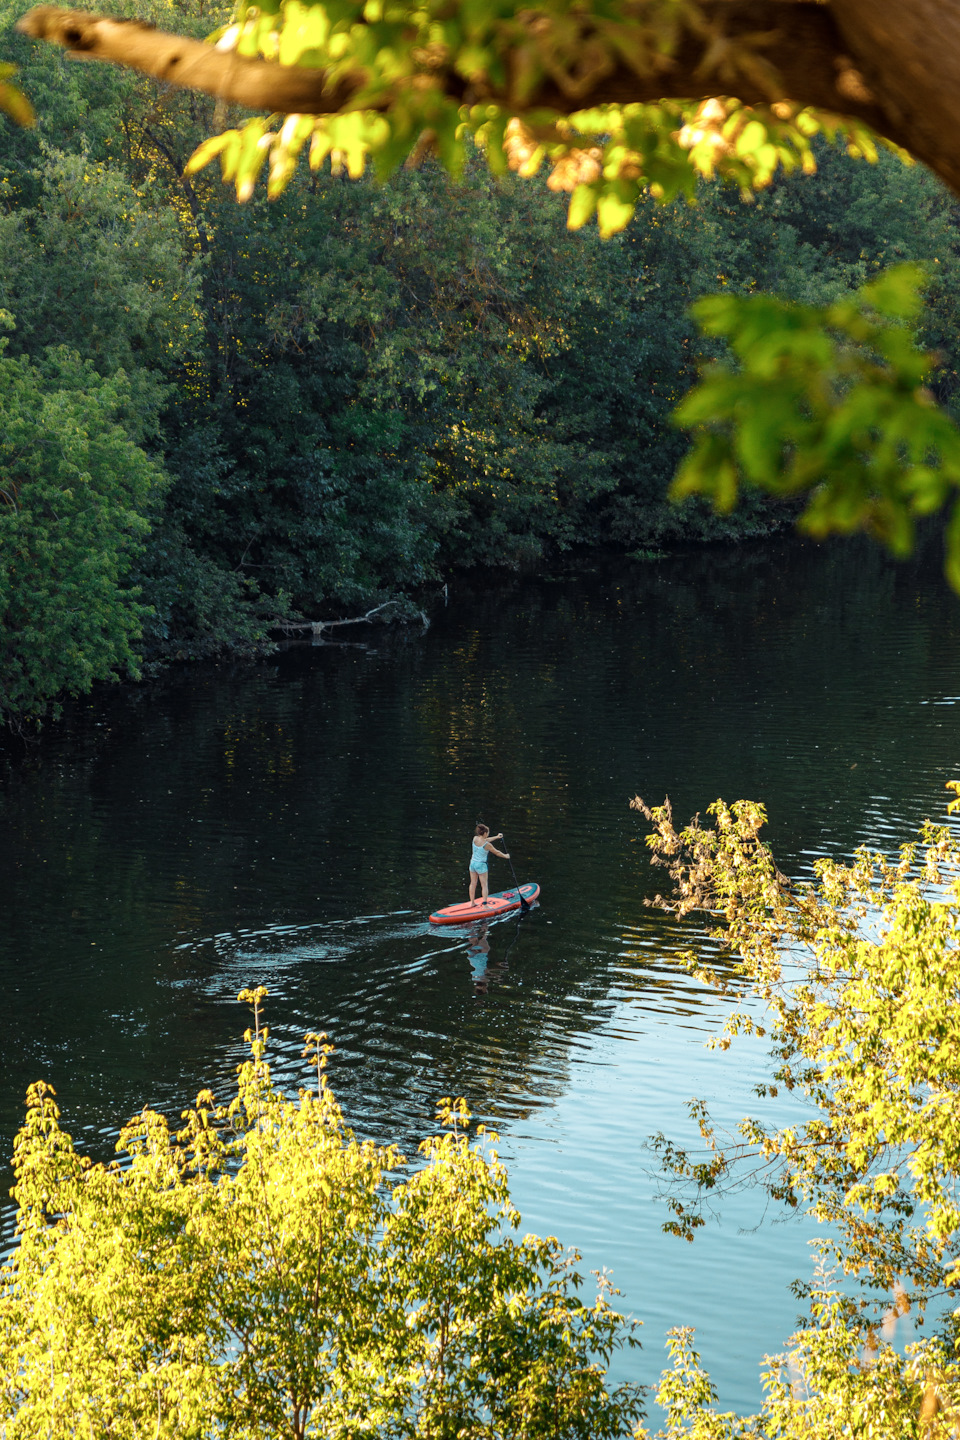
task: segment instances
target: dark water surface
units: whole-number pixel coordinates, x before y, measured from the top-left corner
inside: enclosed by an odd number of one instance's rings
[[[332,1082],[356,1130],[412,1148],[429,1129],[438,1096],[464,1094],[478,1115],[498,1125],[525,1226],[580,1247],[589,1266],[612,1268],[626,1308],[645,1321],[642,1379],[656,1378],[667,1325],[693,1323],[726,1405],[752,1408],[758,1397],[758,1360],[784,1343],[797,1311],[786,1282],[809,1269],[809,1226],[764,1215],[756,1196],[735,1197],[693,1247],[663,1236],[644,1138],[657,1129],[686,1136],[685,1099],[704,1094],[731,1120],[760,1106],[751,1093],[765,1069],[758,1044],[715,1055],[702,1047],[724,1022],[724,1004],[670,967],[670,955],[699,937],[642,905],[657,886],[628,797],[671,798],[681,818],[718,797],[763,799],[781,868],[803,873],[821,851],[845,855],[861,841],[889,850],[944,807],[944,781],[960,772],[960,604],[945,590],[936,553],[899,568],[866,546],[802,547],[792,541],[772,548],[674,558],[559,582],[526,582],[454,597],[425,634],[368,631],[364,644],[294,649],[259,667],[190,669],[149,686],[119,688],[75,708],[32,754],[0,769],[0,964],[6,1020],[0,1110],[0,1147],[8,1155],[28,1082],[43,1076],[57,1087],[68,1128],[95,1153],[106,1154],[119,1125],[146,1101],[175,1113],[206,1083],[227,1091],[247,1016],[235,999],[241,986],[266,983],[276,1073],[291,1087],[303,1077],[302,1032],[326,1028],[337,1046]],[[543,906],[522,923],[499,921],[481,938],[428,930],[425,914],[464,895],[470,833],[478,816],[505,832],[521,879],[541,882]],[[494,861],[493,889],[510,884],[508,867]]]

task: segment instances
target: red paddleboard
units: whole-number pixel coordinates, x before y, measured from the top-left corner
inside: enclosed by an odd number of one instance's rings
[[[429,916],[429,923],[436,925],[466,925],[479,920],[492,918],[520,908],[521,898],[529,904],[536,901],[541,889],[537,883],[528,883],[516,888],[490,895],[485,904],[480,901],[460,903],[443,908]]]

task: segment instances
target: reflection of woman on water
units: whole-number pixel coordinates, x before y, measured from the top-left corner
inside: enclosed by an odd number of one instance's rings
[[[490,949],[490,943],[487,936],[490,921],[483,921],[478,925],[471,928],[467,950],[467,956],[471,966],[473,982],[478,985],[483,979],[487,968]]]
[[[478,880],[482,891],[482,904],[486,904],[488,899],[488,868],[487,855],[491,853],[505,859],[510,859],[509,854],[496,849],[491,841],[503,839],[502,832],[490,838],[489,827],[483,824],[477,824],[472,845],[469,874],[470,878],[468,899],[471,904],[476,903],[476,893]]]

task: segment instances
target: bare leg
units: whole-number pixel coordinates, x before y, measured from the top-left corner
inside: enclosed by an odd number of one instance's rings
[[[479,877],[480,879],[482,891],[482,903],[486,904],[488,897],[488,872],[482,872]]]
[[[470,879],[469,884],[469,895],[468,897],[469,903],[474,903],[479,875],[471,869],[469,872]]]

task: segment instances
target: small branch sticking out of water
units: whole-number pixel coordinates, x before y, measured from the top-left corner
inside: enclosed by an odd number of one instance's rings
[[[308,631],[315,637],[321,637],[326,630],[341,626],[372,622],[373,618],[391,606],[400,605],[400,600],[391,599],[371,609],[363,615],[332,620],[308,621],[279,621],[275,628],[285,633]],[[430,623],[425,611],[422,610],[416,613],[424,628],[428,628]]]

